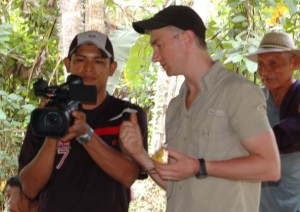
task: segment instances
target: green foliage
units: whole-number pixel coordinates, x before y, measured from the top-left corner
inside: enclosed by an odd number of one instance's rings
[[[0,90],[0,124],[2,127],[0,131],[0,139],[1,137],[0,146],[0,186],[2,191],[4,184],[5,180],[11,176],[16,173],[17,169],[18,162],[17,158],[19,154],[21,143],[23,139],[25,132],[26,126],[29,122],[30,117],[30,113],[35,107],[31,104],[27,104],[25,99],[21,94],[23,89],[19,89],[14,93],[10,93]],[[0,202],[4,202],[3,201],[2,197]],[[3,208],[3,205],[0,207]]]
[[[148,39],[139,38],[136,43],[132,47],[124,71],[124,75],[126,83],[128,87],[128,92],[129,98],[134,99],[132,98],[139,97],[139,101],[135,102],[140,105],[149,110],[153,105],[153,98],[152,100],[154,90],[153,86],[157,79],[157,70],[152,66],[151,61],[149,57],[152,53],[152,49],[150,47]],[[144,61],[148,59],[148,63],[141,63],[141,61]]]
[[[295,8],[299,7],[300,0],[290,0],[282,2],[278,0],[272,1],[256,1],[230,0],[221,2],[214,0],[215,14],[211,14],[208,24],[207,39],[209,50],[215,60],[222,60],[227,68],[243,75],[258,84],[260,83],[255,74],[257,65],[245,58],[245,56],[256,50],[264,34],[272,30],[281,31],[285,31],[293,35],[297,44],[299,40],[300,29],[299,14]],[[218,17],[217,21],[215,17]]]
[[[154,104],[153,94],[155,90],[153,86],[157,80],[157,71],[153,65],[152,67],[151,58],[152,50],[149,44],[149,40],[142,38],[136,39],[138,38],[138,34],[134,32],[135,39],[131,46],[129,54],[127,52],[126,59],[127,59],[125,65],[122,70],[122,75],[117,79],[118,83],[115,87],[114,95],[122,99],[127,99],[134,103],[139,105],[145,109],[149,115],[148,119],[152,120],[151,119],[151,109]],[[145,61],[145,59],[150,61],[145,64],[140,63],[140,61]]]
[[[149,55],[153,52],[152,51],[149,45],[149,40],[147,35],[147,39],[141,38],[136,41],[135,45],[132,46],[129,57],[128,58],[128,62],[126,63],[126,67],[124,71],[125,78],[127,83],[129,87],[135,90],[141,86],[140,83],[143,79],[146,81],[146,85],[148,80],[144,78],[150,76],[155,77],[155,73],[152,74],[150,71],[147,71],[151,65],[151,60],[146,63],[142,64],[141,61],[144,61],[149,59]]]
[[[48,1],[44,0],[40,1],[24,1],[20,0],[8,1],[0,1],[1,14],[0,15],[0,124],[2,127],[0,130],[0,191],[2,191],[5,182],[9,177],[17,172],[17,167],[18,163],[17,159],[22,141],[26,130],[26,127],[29,122],[31,110],[36,107],[39,100],[35,97],[31,88],[34,80],[38,77],[44,77],[50,81],[53,77],[53,72],[62,72],[62,66],[56,66],[60,61],[60,57],[58,53],[58,44],[55,27],[56,20],[58,15],[57,11],[47,6]],[[3,211],[3,193],[0,194],[0,211]],[[56,82],[63,80],[57,77]]]
[[[138,35],[133,29],[129,28],[124,28],[124,27],[118,30],[114,30],[109,36],[112,43],[113,44],[115,59],[117,61],[118,65],[116,70],[112,77],[109,78],[108,82],[107,89],[109,93],[114,93],[115,91],[118,87],[120,75],[123,73],[124,67],[126,64],[128,60],[128,55],[130,51],[131,46],[134,44],[138,36]]]

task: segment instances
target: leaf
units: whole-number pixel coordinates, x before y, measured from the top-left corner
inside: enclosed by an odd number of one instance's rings
[[[1,110],[3,109],[0,109],[0,120],[6,120],[7,118],[6,119],[6,114]]]
[[[15,101],[19,101],[23,100],[23,97],[14,93],[8,95],[8,99]]]
[[[0,45],[0,55],[3,54],[1,55],[7,56],[8,55],[8,51],[7,48],[2,48],[4,47]]]
[[[26,104],[20,107],[22,107],[22,108],[30,112],[34,110],[36,108],[31,104]]]
[[[234,23],[237,23],[245,21],[246,19],[244,16],[240,15],[236,16],[232,19],[233,24]]]
[[[107,90],[111,95],[116,87],[117,83],[118,85],[120,75],[128,59],[131,47],[133,46],[137,39],[139,35],[131,28],[121,28],[123,29],[113,31],[109,36],[113,46],[115,59],[116,60],[118,64],[117,69],[114,74],[114,75],[109,78],[107,85]]]
[[[228,57],[224,62],[224,64],[226,64],[230,62],[236,63],[240,62],[243,58],[243,57],[244,56],[239,53],[234,53],[228,56]]]
[[[140,83],[144,81],[144,85],[147,86],[148,85],[145,80],[147,77],[151,76],[151,74],[155,73],[154,71],[150,69],[151,65],[152,49],[149,44],[149,36],[145,35],[147,36],[140,36],[138,40],[134,46],[131,49],[129,57],[124,72],[125,79],[127,83],[131,89],[138,89]],[[139,88],[146,89],[146,88],[147,87],[142,88],[142,86]]]
[[[257,70],[257,63],[254,62],[246,58],[244,58],[245,63],[247,68],[250,73],[255,73]]]
[[[285,4],[289,10],[290,14],[293,15],[296,13],[297,13],[297,5],[296,5],[294,0],[286,0],[285,3]]]
[[[232,59],[233,64],[234,63],[237,63],[241,61],[243,58],[244,57],[240,54],[236,54]]]
[[[0,95],[2,96],[6,96],[7,94],[4,90],[0,90]]]
[[[219,50],[221,51],[217,51],[215,55],[214,54],[213,59],[214,61],[219,60],[225,55],[225,51],[223,50]]]

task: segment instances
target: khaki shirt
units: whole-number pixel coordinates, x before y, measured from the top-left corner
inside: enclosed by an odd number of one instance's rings
[[[188,89],[186,83],[184,82],[180,91],[179,95],[170,102],[166,117],[166,140],[168,146],[174,149],[196,158],[203,158],[209,161],[216,161],[245,156],[249,154],[242,144],[241,141],[271,129],[266,114],[266,102],[261,89],[239,75],[233,72],[225,70],[220,62],[216,62],[208,73],[200,80],[201,91],[193,103],[190,109],[186,110],[185,103],[185,99]],[[172,212],[191,212],[195,211],[208,212],[258,212],[260,193],[260,181],[236,181],[209,176],[204,179],[198,179],[194,177],[177,182],[168,181],[167,190],[167,211]]]

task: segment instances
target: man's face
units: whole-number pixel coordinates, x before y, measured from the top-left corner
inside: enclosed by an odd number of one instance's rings
[[[82,77],[85,85],[94,85],[97,87],[97,91],[106,92],[106,86],[108,77],[113,75],[116,68],[116,62],[111,63],[110,58],[104,58],[101,52],[95,45],[91,44],[85,44],[80,46],[72,56],[70,61],[68,58],[65,62],[66,67],[71,74],[75,74]]]
[[[273,53],[269,53],[259,54],[258,57],[258,72],[264,85],[266,86],[268,90],[272,91],[281,88],[281,87],[292,83],[293,75],[293,71],[295,70],[295,66],[294,55],[291,53],[271,52]]]
[[[8,185],[6,189],[6,198],[7,208],[7,212],[22,212],[37,211],[38,204],[37,201],[30,201],[22,192],[18,187]]]
[[[172,30],[167,27],[149,31],[150,37],[150,42],[153,49],[153,59],[152,57],[153,62],[159,62],[162,67],[166,72],[168,76],[174,76],[184,74],[181,72],[185,69],[183,65],[184,65],[183,61],[184,61],[186,57],[184,57],[185,51],[185,47],[182,42],[181,37],[184,33],[184,31],[178,31]]]
[[[20,190],[17,187],[8,185],[6,189],[6,195],[7,211],[10,212],[20,212],[19,208],[18,207],[19,202],[21,198]]]

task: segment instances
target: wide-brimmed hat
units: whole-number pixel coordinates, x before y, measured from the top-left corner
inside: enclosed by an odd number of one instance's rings
[[[151,18],[144,20],[135,22],[134,21],[132,25],[136,32],[143,34],[147,33],[147,30],[152,30],[157,29],[171,25],[179,28],[185,30],[191,30],[197,35],[205,41],[205,36],[206,28],[202,20],[198,14],[191,8],[187,6],[177,5],[172,5],[162,10],[157,13]]]
[[[257,55],[266,53],[275,52],[292,52],[299,56],[300,58],[300,50],[297,49],[295,45],[294,41],[291,35],[288,34],[283,32],[270,32],[265,35],[262,40],[257,51],[256,51],[245,57],[255,62],[257,62]]]

